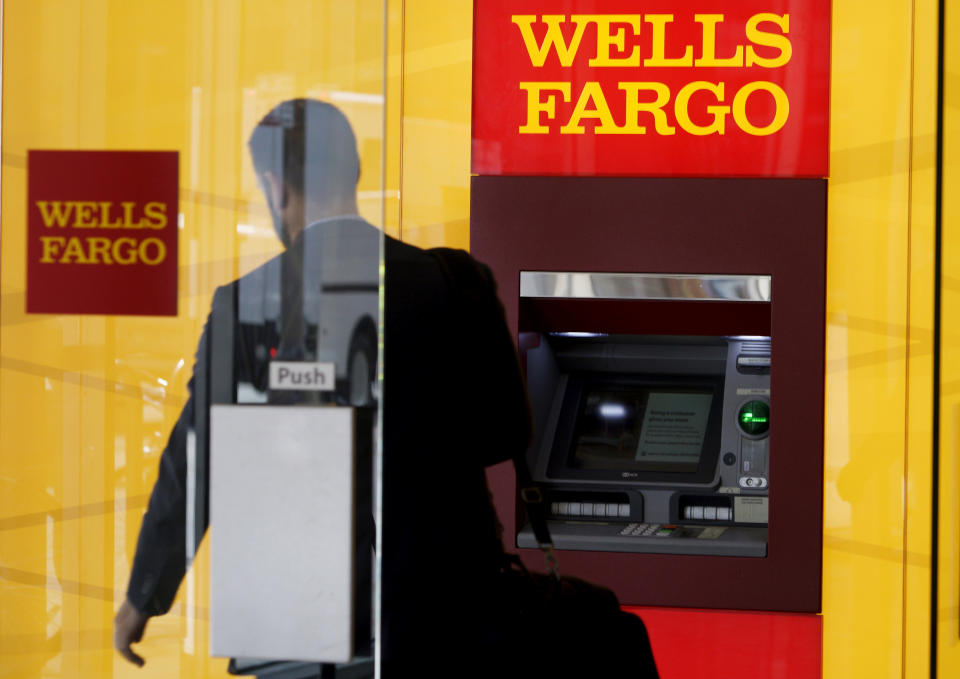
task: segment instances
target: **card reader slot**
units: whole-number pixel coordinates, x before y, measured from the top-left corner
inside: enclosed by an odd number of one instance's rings
[[[742,353],[737,356],[736,365],[737,371],[742,374],[763,375],[767,375],[770,373],[771,361],[769,353],[763,354],[750,354]]]

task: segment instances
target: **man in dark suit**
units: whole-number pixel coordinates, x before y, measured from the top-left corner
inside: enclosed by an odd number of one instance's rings
[[[381,654],[388,666],[424,668],[428,656],[438,665],[472,651],[488,620],[477,615],[502,563],[499,525],[489,497],[484,466],[510,459],[529,444],[529,417],[515,350],[496,296],[476,308],[485,317],[463,322],[461,295],[433,254],[385,237],[384,372],[382,400],[371,387],[375,373],[376,312],[380,233],[357,214],[356,193],[359,165],[354,135],[345,117],[332,105],[300,98],[281,103],[260,122],[249,139],[252,158],[285,251],[265,265],[217,291],[198,351],[190,398],[171,435],[141,529],[126,598],[115,619],[115,647],[128,661],[143,663],[130,644],[140,640],[149,617],[167,612],[186,569],[186,438],[195,421],[204,420],[211,392],[216,403],[218,364],[231,372],[225,401],[301,402],[319,397],[298,392],[272,392],[267,376],[270,359],[336,362],[337,388],[326,400],[364,410],[377,400],[383,409],[382,596]],[[370,507],[361,500],[357,518],[371,515]],[[490,279],[488,269],[476,263],[478,275]],[[206,525],[201,521],[197,533],[198,542]],[[224,348],[234,356],[224,362]]]

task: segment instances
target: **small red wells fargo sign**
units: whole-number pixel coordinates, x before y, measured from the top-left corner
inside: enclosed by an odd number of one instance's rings
[[[830,0],[591,0],[475,0],[473,127],[473,172],[480,174],[720,176],[827,176],[828,170]]]
[[[28,182],[27,313],[158,315],[177,315],[178,155],[176,151],[36,151],[28,151]]]

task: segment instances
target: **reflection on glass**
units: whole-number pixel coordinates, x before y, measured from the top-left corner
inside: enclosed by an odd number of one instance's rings
[[[161,3],[70,3],[40,0],[2,4],[3,48],[2,286],[3,369],[0,379],[0,565],[0,674],[11,679],[126,676],[226,677],[227,660],[209,658],[209,538],[196,550],[196,561],[167,615],[152,619],[137,650],[149,663],[140,673],[112,649],[112,620],[124,599],[139,529],[171,430],[186,405],[197,345],[216,288],[257,267],[281,250],[246,149],[246,139],[266,111],[279,101],[309,94],[337,103],[355,127],[364,174],[359,212],[374,224],[382,221],[384,107],[382,62],[386,16],[383,3],[294,0],[282,4],[173,0]],[[178,151],[180,188],[176,222],[179,243],[177,317],[24,314],[26,255],[22,225],[27,223],[28,154],[31,149],[113,151]],[[190,559],[203,532],[193,527],[170,563]],[[198,367],[188,411],[211,396]],[[267,401],[268,393],[237,383],[237,402]],[[202,463],[207,441],[187,413],[196,440],[195,455]],[[142,299],[150,289],[113,286],[117,293]],[[340,389],[335,399],[361,401],[365,392]]]
[[[121,650],[137,661],[129,647],[148,617],[168,612],[187,565],[184,544],[191,554],[210,522],[216,534],[211,565],[213,650],[219,654],[343,661],[356,654],[371,656],[373,531],[372,460],[377,369],[380,231],[358,215],[356,195],[360,169],[355,135],[343,112],[326,102],[296,98],[277,105],[253,128],[248,149],[283,252],[230,284],[217,288],[198,349],[190,397],[171,435],[141,530],[127,594],[116,623]],[[333,439],[281,411],[255,410],[229,418],[216,408],[234,404],[277,406],[316,405],[350,410],[346,430]],[[334,486],[324,486],[333,469],[341,470]],[[342,548],[333,547],[333,535],[345,534]],[[233,421],[230,431],[217,428],[217,421]],[[227,448],[216,442],[228,435],[235,436]],[[247,450],[247,441],[261,441],[256,450]],[[348,455],[347,468],[334,462]],[[292,629],[308,630],[298,637]]]

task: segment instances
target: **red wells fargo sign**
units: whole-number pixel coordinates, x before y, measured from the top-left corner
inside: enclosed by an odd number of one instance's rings
[[[28,151],[27,262],[27,313],[86,314],[177,315],[178,154],[174,151],[82,151],[36,150]]]
[[[476,174],[683,176],[827,176],[828,168],[830,0],[581,0],[475,0],[473,114],[473,170]]]

